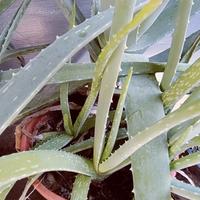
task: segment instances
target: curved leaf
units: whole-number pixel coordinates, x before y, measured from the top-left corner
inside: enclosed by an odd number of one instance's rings
[[[83,174],[94,177],[97,176],[93,168],[92,162],[77,155],[60,151],[48,150],[39,150],[37,151],[31,151],[16,153],[6,156],[0,157],[0,188],[4,186],[12,183],[16,181],[30,176],[49,171],[68,171]]]

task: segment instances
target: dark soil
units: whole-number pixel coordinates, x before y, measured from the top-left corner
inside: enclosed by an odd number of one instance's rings
[[[93,181],[90,187],[88,198],[90,200],[132,200],[133,195],[132,192],[133,185],[132,184],[132,175],[130,170],[130,166],[128,166],[113,174],[104,180],[102,181]],[[44,185],[52,191],[67,199],[70,199],[70,194],[72,187],[76,174],[68,172],[50,172],[44,174],[41,181]],[[0,137],[0,156],[9,154],[15,152],[15,141],[14,134],[15,124],[6,129],[4,133]],[[26,183],[26,179],[17,182],[9,194],[6,200],[18,200],[24,187]],[[188,175],[194,182],[198,186],[200,186],[200,180],[199,176],[200,172],[200,167],[192,167],[185,170]],[[85,99],[85,94],[79,91],[70,96],[70,100],[77,104],[82,105]],[[49,122],[51,129],[56,129],[56,125],[62,117],[61,113],[55,111],[52,115],[51,121]],[[38,192],[31,188],[28,193],[30,195],[28,199],[33,200],[45,200]],[[81,153],[84,157],[91,157],[92,153],[92,149]],[[112,109],[116,106],[117,98],[116,96],[112,99],[114,100],[111,109]],[[76,111],[72,111],[73,120],[77,116],[78,112]],[[177,174],[177,179],[183,180],[187,182],[184,178]],[[177,197],[173,196],[175,200],[184,200],[184,198]],[[93,129],[87,134],[92,135]],[[47,127],[43,127],[44,129]]]

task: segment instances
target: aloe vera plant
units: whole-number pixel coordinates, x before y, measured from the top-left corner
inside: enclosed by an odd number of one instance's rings
[[[199,85],[200,79],[199,58],[193,63],[189,62],[199,45],[199,32],[186,38],[188,20],[200,10],[200,0],[152,0],[148,1],[136,0],[119,0],[113,1],[93,0],[92,17],[86,20],[76,1],[68,0],[54,0],[69,23],[70,30],[50,44],[45,44],[13,50],[8,49],[11,39],[31,0],[23,0],[13,18],[3,30],[0,37],[0,64],[17,56],[23,56],[32,52],[39,53],[23,67],[6,71],[0,71],[0,130],[1,138],[5,135],[4,131],[9,125],[17,124],[15,131],[16,151],[22,151],[0,157],[0,198],[4,200],[11,192],[17,180],[29,178],[19,200],[29,198],[31,185],[46,199],[62,200],[67,199],[51,190],[45,185],[46,173],[67,171],[76,173],[71,189],[70,199],[89,200],[91,185],[101,182],[128,165],[132,173],[133,188],[129,191],[131,199],[140,200],[168,200],[172,198],[172,193],[192,200],[200,199],[200,188],[177,180],[176,173],[183,169],[200,164],[200,152],[195,152],[189,155],[179,156],[189,149],[200,145],[200,105],[199,101],[200,93]],[[151,59],[141,52],[172,31],[174,27],[173,38],[169,55],[165,52],[159,53]],[[71,63],[71,58],[84,46],[87,50],[91,58],[87,63]],[[84,93],[85,101],[80,105],[73,102],[73,93],[80,89]],[[60,114],[61,118],[52,132],[49,123],[52,115]],[[0,14],[6,10],[14,1],[0,1]],[[187,94],[187,100],[176,109],[177,102]],[[161,83],[157,82],[156,75],[159,71],[163,76]],[[119,97],[118,101],[114,100],[115,96]],[[49,130],[43,130],[44,126]]]

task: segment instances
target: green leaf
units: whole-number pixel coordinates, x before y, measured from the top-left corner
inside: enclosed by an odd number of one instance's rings
[[[32,100],[21,112],[14,120],[13,123],[33,113],[46,107],[50,106],[59,101],[60,92],[59,91],[59,85],[51,84],[53,85],[49,85],[43,88]],[[70,83],[69,92],[70,94],[74,92],[77,89],[87,83],[88,83],[88,81],[84,81],[76,82],[76,81]]]
[[[200,34],[200,30],[197,31],[192,34],[188,36],[187,36],[186,40],[184,44],[184,47],[182,53],[182,58],[185,55],[190,48],[193,43],[194,43],[196,39],[199,35]],[[171,49],[168,49],[164,51],[160,53],[159,53],[154,56],[150,58],[150,61],[154,61],[155,63],[155,61],[160,62],[166,62],[168,57],[169,51]],[[199,48],[200,47],[197,47],[197,51]]]
[[[189,184],[179,181],[175,179],[173,179],[171,185],[171,192],[185,198],[192,200],[200,200],[200,188],[195,186],[193,186]]]
[[[59,134],[51,137],[41,144],[37,145],[34,149],[35,150],[58,150],[67,145],[72,139],[73,138],[69,136],[65,133],[66,134]]]
[[[200,102],[197,102],[187,107],[184,109],[179,109],[171,113],[156,123],[140,132],[137,133],[137,135],[130,139],[111,155],[105,162],[101,163],[99,167],[99,171],[103,173],[112,169],[116,167],[139,149],[144,145],[151,141],[155,138],[166,132],[173,127],[190,119],[200,116]]]
[[[193,139],[194,139],[196,138],[194,137],[199,135],[200,121],[200,120],[196,119],[193,120],[188,122],[190,125],[184,129],[183,127],[180,131],[179,129],[175,135],[169,139],[170,151],[170,153],[172,157],[178,154],[179,154],[185,150],[186,150],[188,145],[191,146],[193,143]],[[198,141],[194,140],[194,143],[195,143]],[[189,146],[188,148],[190,148]],[[181,128],[181,125],[180,126]]]
[[[110,26],[110,22],[109,18],[110,14],[109,10],[95,16],[74,28],[59,38],[38,55],[24,67],[24,69],[11,79],[4,87],[0,89],[1,98],[0,103],[2,107],[2,110],[0,114],[0,133],[2,133],[5,129],[20,112],[40,90],[46,83],[66,62],[70,58],[90,41]],[[22,93],[21,88],[24,88]],[[7,100],[10,99],[10,101]]]
[[[37,52],[47,47],[50,44],[42,44],[44,45],[39,45],[35,46],[25,47],[17,49],[8,50],[3,54],[1,59],[0,62],[1,63],[2,63],[10,59],[20,56],[25,55],[31,53]],[[18,69],[15,70],[18,71]]]
[[[4,186],[12,183],[16,181],[30,176],[49,171],[67,171],[79,173],[94,177],[96,176],[95,172],[93,168],[92,162],[72,153],[68,153],[59,151],[49,150],[40,150],[36,151],[31,151],[16,153],[6,156],[0,157],[0,188]]]
[[[124,82],[122,89],[122,91],[120,95],[114,117],[112,124],[112,127],[108,137],[108,139],[103,152],[101,160],[103,160],[107,159],[110,155],[114,147],[117,137],[122,115],[125,101],[128,90],[129,85],[133,72],[131,67],[128,74],[128,75]]]
[[[12,20],[3,31],[1,34],[0,39],[0,59],[1,61],[2,57],[3,54],[6,50],[10,42],[11,37],[13,33],[17,27],[17,26],[24,14],[27,8],[31,1],[32,0],[24,0],[21,4],[14,16]]]
[[[91,181],[91,177],[86,176],[82,175],[77,175],[77,176],[73,185],[72,193],[71,194],[71,198],[69,199],[74,200],[85,200],[89,199],[87,197]]]
[[[187,30],[189,18],[190,18],[191,8],[192,8],[193,0],[181,0],[183,1],[179,1],[179,4],[177,12],[176,21],[175,32],[174,30],[173,36],[172,43],[169,54],[167,65],[164,72],[161,83],[161,88],[163,91],[169,88],[170,87],[175,75],[177,67],[177,65],[179,62],[180,58],[183,48]]]
[[[94,63],[85,63],[81,64],[77,63],[67,63],[62,66],[62,68],[45,84],[55,84],[68,82],[86,80],[91,80],[93,76],[95,65]],[[129,62],[122,61],[121,67],[122,71],[120,71],[119,75],[120,77],[128,74],[128,71],[131,66],[133,69],[133,74],[153,74],[159,72],[163,72],[165,68],[166,64],[167,63],[157,62],[149,62],[141,61],[138,59],[133,62],[127,61]],[[0,71],[0,80],[5,82],[10,80],[15,74],[21,70],[23,70],[23,68],[19,68],[21,69],[10,69],[6,71]],[[190,67],[190,64],[179,63],[178,65],[177,72],[181,73]]]
[[[111,55],[107,58],[103,58],[101,53],[98,60],[96,64],[97,71],[105,71],[102,75],[101,85],[99,89],[99,93],[97,111],[96,115],[95,132],[94,140],[93,159],[95,168],[98,172],[98,167],[103,151],[105,140],[105,133],[107,118],[109,112],[110,106],[115,88],[118,76],[120,71],[122,59],[126,44],[127,39],[126,34],[121,39],[119,43],[115,49],[110,49],[111,52],[106,53]],[[140,11],[135,17],[133,21],[132,16],[135,8],[136,0],[128,0],[126,1],[115,1],[115,9],[111,28],[110,33],[110,44],[113,36],[113,41],[117,40],[117,36],[124,27],[128,22],[130,26],[132,20],[132,29],[134,29],[147,17],[142,15],[146,9]],[[154,8],[150,5],[146,7],[147,15],[153,12]],[[101,62],[102,64],[101,58],[107,60],[102,66]],[[126,30],[130,32],[130,28]],[[108,45],[102,50],[104,51]],[[153,2],[156,4],[157,2]]]
[[[69,106],[68,95],[69,91],[68,90],[69,84],[67,83],[62,83],[60,87],[60,103],[62,111],[63,119],[64,123],[64,127],[67,134],[72,135],[74,134],[72,122],[70,110]]]
[[[189,155],[188,155],[176,160],[172,161],[170,165],[171,171],[174,171],[182,169],[193,166],[200,163],[200,152],[195,152],[197,153],[193,153]]]
[[[5,10],[9,8],[12,3],[14,3],[15,0],[0,0],[0,14],[2,14]]]
[[[200,146],[200,136],[197,136],[193,138],[189,141],[187,141],[189,142],[185,144],[180,148],[179,152],[176,153],[179,154],[180,154],[186,151],[187,149],[192,148],[196,146]]]
[[[12,188],[14,184],[11,184],[7,186],[2,188],[0,191],[0,198],[1,200],[5,200],[8,194]]]
[[[191,120],[189,120],[175,127],[168,132],[169,143],[170,145],[181,135],[185,128],[186,128],[196,123],[199,119],[199,117],[195,118]],[[182,110],[183,109],[192,104],[195,103],[195,102],[200,100],[200,87],[199,87],[197,88],[196,88],[183,104],[181,106]]]
[[[199,35],[191,46],[182,58],[181,61],[183,63],[189,63],[190,60],[192,56],[195,52],[200,43],[200,35]]]
[[[142,23],[141,24],[137,29],[129,34],[127,44],[129,48],[129,46],[134,47],[137,43],[137,42],[142,36],[153,24],[159,16],[162,13],[169,1],[170,0],[164,0],[161,5],[157,8],[155,12],[151,15]],[[126,51],[130,52],[129,49]]]
[[[69,152],[76,153],[92,148],[93,148],[94,142],[94,137],[92,137],[86,140],[81,141],[81,142],[70,145],[67,147],[62,150]],[[125,139],[127,138],[127,134],[126,129],[120,128],[122,129],[119,129],[118,133],[117,140]]]
[[[175,20],[171,20],[176,18],[177,9],[179,1],[171,0],[170,1],[165,9],[160,15],[154,23],[144,34],[137,42],[137,45],[133,46],[129,46],[128,52],[129,51],[137,51],[142,50],[154,44],[164,37],[168,34],[172,33],[172,32],[175,27]],[[194,0],[194,4],[192,9],[191,16],[194,16],[200,9],[200,0]]]
[[[172,86],[163,93],[162,96],[163,103],[166,109],[170,109],[174,106],[176,102],[194,87],[200,82],[200,69],[199,71],[200,65],[200,59],[198,59],[195,63],[182,74],[181,75]]]
[[[130,156],[131,161],[131,165],[133,177],[134,187],[134,193],[135,199],[149,200],[150,199],[158,200],[163,199],[169,199],[170,193],[170,179],[169,160],[167,144],[167,140],[166,133],[154,139],[149,143],[144,145],[133,154]],[[147,127],[152,125],[165,116],[164,114],[163,105],[160,96],[161,93],[158,84],[154,75],[134,75],[131,81],[128,92],[125,105],[126,110],[128,133],[129,139],[139,137],[142,131]],[[127,153],[124,150],[123,154]],[[137,145],[136,143],[131,147]],[[141,142],[138,141],[138,145]],[[150,138],[150,131],[149,136]]]

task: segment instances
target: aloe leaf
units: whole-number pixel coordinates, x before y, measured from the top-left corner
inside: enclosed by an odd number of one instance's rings
[[[20,200],[25,200],[27,198],[26,195],[28,191],[32,185],[42,174],[37,174],[37,175],[30,177],[29,178],[21,195],[19,199]]]
[[[92,3],[92,13],[93,15],[99,12],[101,12],[108,9],[109,8],[114,8],[114,4],[115,4],[114,0],[93,0]],[[98,41],[102,49],[106,44],[106,42],[109,40],[110,30],[110,29],[106,31],[105,32],[98,36]]]
[[[56,136],[58,135],[52,137],[41,144],[37,145],[34,148],[34,150],[58,150],[67,145],[72,139],[73,138],[65,134],[59,134],[61,135]],[[40,174],[34,175],[34,176],[29,178],[27,183],[19,200],[24,200],[28,191],[31,186],[42,174],[41,172]]]
[[[14,16],[12,20],[8,25],[3,31],[1,34],[0,39],[0,60],[2,59],[2,55],[6,50],[8,46],[12,35],[21,19],[25,12],[27,7],[28,7],[29,3],[30,5],[31,0],[24,0],[21,4]]]
[[[32,100],[21,112],[14,120],[15,121],[19,120],[28,115],[32,114],[32,113],[44,108],[50,106],[59,101],[59,96],[60,94],[59,89],[59,85],[55,84],[53,85],[49,85],[43,88]],[[69,94],[73,93],[76,90],[87,83],[89,82],[87,81],[74,81],[69,84]]]
[[[25,47],[17,49],[7,50],[2,56],[0,61],[1,63],[8,60],[13,58],[16,57],[24,55],[31,53],[37,52],[47,47],[50,44],[42,44],[44,45],[39,45],[35,46]]]
[[[1,189],[0,192],[0,198],[1,200],[5,200],[8,194],[12,188],[14,184],[11,184],[7,186],[6,187]]]
[[[86,140],[82,141],[81,142],[70,145],[67,147],[62,150],[69,152],[76,153],[92,148],[93,148],[94,142],[94,137],[92,137]],[[117,140],[125,139],[127,138],[127,134],[126,129],[119,129],[118,133]]]
[[[73,132],[73,128],[71,116],[69,106],[68,95],[69,91],[68,90],[69,84],[67,83],[62,83],[60,87],[60,102],[63,116],[64,126],[65,130],[67,134],[71,135],[75,134]]]
[[[69,19],[69,27],[72,28],[75,26],[76,26],[76,8],[77,8],[76,4],[76,0],[73,0],[73,7],[72,7]]]
[[[81,64],[77,63],[67,63],[62,66],[62,68],[45,84],[55,84],[67,82],[86,80],[92,79],[95,67],[95,63],[85,63]],[[166,64],[167,63],[161,62],[148,62],[140,61],[139,59],[132,62],[122,61],[121,67],[121,71],[119,72],[119,76],[122,76],[127,75],[129,68],[132,67],[133,69],[133,74],[153,74],[159,72],[163,72],[165,68]],[[23,68],[17,69],[11,69],[4,71],[0,71],[0,78],[1,82],[5,81],[5,83],[11,79],[15,74],[21,70],[23,70]],[[178,64],[177,73],[181,73],[190,67],[191,64],[180,63]]]
[[[139,28],[137,37],[138,37],[137,39],[141,37],[152,25],[162,12],[165,8],[169,1],[170,0],[163,0],[162,4],[158,7],[154,13],[141,24]]]
[[[118,46],[121,42],[127,35],[130,31],[137,27],[137,25],[141,23],[147,16],[142,14],[145,14],[143,13],[151,14],[156,8],[158,1],[160,4],[160,1],[155,0],[155,2],[153,1],[154,3],[150,4],[150,6],[147,5],[147,6],[143,8],[139,14],[137,14],[135,18],[120,31],[116,34],[113,35],[109,42],[102,51],[98,58],[97,62],[96,63],[96,69],[94,75],[93,81],[90,94],[86,100],[86,101],[81,111],[78,116],[74,125],[74,129],[76,134],[78,134],[88,115],[92,106],[94,103],[97,96],[100,85],[101,79],[107,63],[110,58],[112,54],[117,48]]]
[[[193,128],[194,127],[190,126],[189,127],[185,129],[178,139],[171,145],[169,151],[171,159],[172,158],[174,158],[180,150],[182,146],[186,143],[187,143],[186,141],[188,137],[191,133]]]
[[[35,150],[58,150],[67,145],[72,139],[72,137],[71,137],[66,134],[60,134],[55,136],[54,136],[49,139],[41,144],[37,145],[34,149]]]
[[[192,138],[188,143],[182,146],[182,149],[185,149],[181,151],[183,152],[183,151],[196,146],[200,146],[200,136],[195,136],[197,137]]]
[[[3,109],[0,115],[0,132],[1,134],[17,115],[26,105],[40,90],[45,84],[63,65],[72,56],[94,38],[110,26],[110,22],[109,18],[110,14],[109,10],[97,15],[74,28],[59,38],[38,55],[31,61],[25,66],[23,71],[21,71],[8,82],[4,87],[0,89],[1,98],[0,103]],[[26,84],[26,88],[21,93],[21,88]],[[8,98],[11,101],[7,101]]]
[[[95,82],[93,82],[93,88],[92,86],[93,92],[91,89],[91,95],[86,101],[86,105],[82,110],[78,118],[77,119],[77,123],[75,122],[76,127],[75,130],[79,131],[80,128],[84,122],[83,120],[85,120],[88,114],[90,109],[93,104],[98,93],[101,77],[103,74],[105,68],[112,54],[121,42],[127,35],[129,32],[135,28],[144,20],[152,13],[161,2],[159,1],[151,1],[151,3],[146,5],[135,17],[134,19],[117,33],[113,35],[110,39],[109,43],[105,46],[98,58],[97,62],[96,63],[96,69],[94,77],[95,77]],[[101,154],[104,141],[104,131],[100,133],[95,135],[98,135],[99,139],[98,140],[95,136],[98,146],[96,145],[95,151],[96,151],[96,149],[98,154],[94,153],[95,157],[96,168],[97,168],[97,164],[100,159]],[[102,126],[104,130],[104,123],[102,123]]]
[[[165,69],[163,77],[161,83],[161,88],[163,91],[169,88],[173,80],[175,73],[176,73],[177,65],[179,62],[183,47],[186,35],[187,28],[188,26],[188,22],[190,17],[191,9],[193,4],[193,0],[183,0],[179,2],[179,6],[178,6],[176,22],[175,30],[173,34],[172,44],[170,50],[167,65]]]
[[[81,142],[70,145],[68,147],[61,149],[64,151],[68,152],[77,153],[88,149],[93,148],[94,140],[93,136],[92,138],[90,138],[86,140],[81,141]]]
[[[198,117],[196,118],[195,118],[191,120],[189,120],[175,127],[168,132],[169,144],[171,145],[182,133],[184,129],[196,123],[199,119],[199,117]],[[199,87],[197,88],[196,88],[183,104],[181,106],[182,110],[183,109],[188,106],[200,100],[200,87]]]
[[[184,144],[179,150],[178,152],[177,150],[177,154],[172,157],[175,158],[175,156],[180,154],[184,152],[190,148],[192,148],[196,146],[200,146],[200,136],[197,136],[193,138],[189,141],[187,142],[189,143]]]
[[[83,133],[87,131],[95,126],[95,122],[96,116],[92,116],[94,117],[87,118],[87,119],[83,125],[81,129],[80,133]],[[108,115],[108,120],[110,120],[112,122],[116,111],[114,110],[112,111],[110,111]],[[125,112],[123,112],[121,118],[121,120],[124,120],[125,118]]]
[[[95,168],[98,172],[98,165],[100,161],[103,151],[105,139],[105,132],[107,120],[107,116],[109,112],[110,105],[116,84],[121,65],[123,55],[127,39],[126,34],[120,42],[116,49],[112,53],[105,66],[106,69],[102,77],[98,100],[98,104],[96,117],[94,142],[93,159]],[[110,32],[110,38],[114,37],[123,28],[124,24],[130,23],[133,14],[136,1],[134,0],[129,0],[125,1],[115,1],[115,9],[114,13],[113,20]],[[136,23],[134,29],[142,21],[146,18],[141,15],[142,11],[140,11],[141,13],[134,18]],[[96,67],[103,68],[104,66],[96,65]]]
[[[200,200],[200,188],[195,186],[193,186],[189,184],[179,181],[175,179],[173,179],[171,185],[171,192],[185,198],[192,200]]]
[[[133,175],[134,189],[134,195],[136,200],[140,198],[144,200],[151,199],[169,199],[170,194],[169,155],[168,157],[167,139],[166,134],[164,134],[152,140],[150,143],[146,144],[136,151],[131,157],[131,166]],[[128,92],[125,105],[126,110],[128,133],[129,138],[135,138],[140,137],[140,131],[144,130],[147,127],[155,123],[163,117],[164,117],[164,112],[162,102],[160,99],[160,95],[161,93],[157,82],[154,75],[134,75],[131,81]],[[133,146],[137,145],[135,142]],[[155,190],[157,192],[151,192]],[[138,145],[140,142],[138,140]],[[150,138],[150,131],[149,136]]]
[[[134,46],[128,46],[128,51],[137,51],[142,50],[154,44],[164,37],[168,34],[172,32],[175,27],[175,20],[171,20],[176,18],[177,9],[179,2],[179,1],[170,0],[170,1],[165,9],[160,15],[154,23],[143,35],[137,42],[138,43]],[[194,16],[198,11],[199,13],[200,4],[200,0],[194,0],[194,4],[192,9],[191,16]]]
[[[170,164],[171,171],[174,171],[182,169],[193,166],[200,163],[200,152],[195,152],[197,153],[193,153],[189,155],[188,155],[176,160],[172,161]]]
[[[190,60],[192,56],[195,52],[200,43],[200,35],[199,35],[191,46],[183,57],[182,56],[181,62],[185,63],[189,63]]]
[[[92,165],[92,162],[77,155],[70,153],[63,152],[59,151],[49,150],[40,150],[36,151],[31,151],[16,153],[6,156],[0,157],[0,170],[1,168],[0,175],[1,179],[0,180],[0,187],[4,186],[26,177],[45,172],[50,171],[67,171],[79,173],[94,177],[96,176]]]
[[[146,144],[155,138],[166,132],[173,127],[188,120],[196,117],[200,115],[200,102],[197,102],[187,107],[184,109],[179,109],[168,115],[160,120],[156,123],[140,132],[137,133],[137,135],[130,139],[111,155],[107,160],[100,164],[99,169],[100,172],[105,172],[117,166],[122,162],[125,160],[144,145]]]
[[[20,113],[12,122],[13,123],[33,113],[52,105],[57,102],[59,101],[59,96],[60,94],[58,85],[50,85],[45,87],[32,99],[32,100]],[[69,92],[70,94],[80,87],[89,82],[87,81],[81,81],[79,82],[74,82],[70,83]]]
[[[190,120],[186,123],[184,123],[184,124],[174,128],[175,130],[175,134],[171,137],[169,139],[169,144],[171,147],[179,140],[180,140],[180,144],[178,141],[179,146],[181,144],[185,144],[194,137],[198,135],[199,134],[200,122],[199,118],[194,118],[196,119]],[[171,133],[172,130],[172,132],[173,134],[173,129],[169,132]],[[179,129],[177,132],[176,130],[179,128]]]
[[[151,16],[150,16],[142,23],[140,25],[136,30],[130,33],[128,38],[127,45],[132,47],[137,43],[137,39],[138,41],[144,33],[150,28],[155,21],[165,8],[169,1],[170,0],[164,0],[162,3]],[[130,51],[128,50],[127,50],[128,52]]]
[[[112,124],[112,127],[108,137],[108,139],[105,146],[102,156],[101,160],[103,160],[107,159],[110,155],[114,147],[118,133],[119,125],[120,127],[121,118],[123,111],[125,101],[128,90],[129,84],[133,73],[132,68],[129,71],[127,78],[125,80],[123,85],[122,90],[117,106],[114,117]]]
[[[0,0],[0,14],[2,14],[5,10],[9,8],[11,4],[15,2],[15,0]]]
[[[72,9],[73,5],[73,4],[72,0],[68,1],[62,0],[56,0],[56,2],[58,6],[61,10],[63,14],[67,20],[68,22],[70,14],[70,13]]]
[[[196,39],[199,35],[200,34],[200,30],[197,31],[192,34],[188,36],[187,36],[186,40],[184,44],[184,47],[182,53],[182,58],[185,55],[190,48],[193,43],[194,43]],[[153,61],[156,62],[154,61],[161,62],[166,62],[168,57],[169,51],[171,49],[166,49],[166,50],[162,52],[157,54],[149,59],[151,60],[149,61]],[[199,46],[198,46],[196,50],[200,49],[199,48]]]
[[[56,0],[56,1],[58,5],[61,9],[66,19],[69,20],[69,18],[71,10],[75,9],[76,11],[76,24],[79,24],[85,21],[85,17],[79,8],[76,2],[73,3],[73,0]],[[95,38],[94,40],[90,42],[87,46],[87,48],[93,61],[97,61],[96,60],[101,50],[97,40]],[[110,15],[110,21],[111,19],[112,15],[111,17]],[[111,8],[110,11],[112,12]]]
[[[83,175],[77,175],[77,176],[73,185],[72,193],[71,194],[71,198],[69,199],[74,200],[85,200],[89,199],[87,197],[91,181],[91,177],[90,177]]]
[[[162,94],[162,97],[163,103],[166,109],[171,109],[178,100],[200,82],[200,69],[199,71],[200,63],[200,59],[198,59],[195,63],[182,74],[181,75],[171,87]]]
[[[63,13],[65,17],[69,23],[69,27],[72,28],[73,26],[74,24],[75,26],[75,22],[74,19],[75,21],[76,4],[75,0],[74,1],[70,0],[71,1],[61,0],[56,0],[57,3],[59,7]]]
[[[147,6],[143,8],[143,9],[140,13],[136,15],[136,17],[131,23],[126,25],[123,30],[119,31],[116,35],[113,36],[110,42],[101,53],[96,64],[97,65],[99,65],[99,67],[96,66],[97,70],[95,80],[93,83],[91,91],[89,96],[86,101],[86,102],[77,119],[74,125],[75,132],[78,134],[81,128],[81,127],[86,119],[95,100],[98,93],[98,90],[102,74],[107,63],[110,57],[114,51],[118,46],[124,37],[132,30],[141,22],[148,16],[142,14],[146,12],[150,14],[153,12],[157,5],[158,1],[157,3],[152,3],[151,6]]]
[[[34,149],[35,150],[58,150],[60,149],[69,143],[72,139],[73,138],[65,134],[61,134],[59,135],[58,135],[51,137],[41,144],[35,146]],[[29,178],[27,183],[19,200],[24,200],[28,191],[31,186],[42,174],[42,173],[35,175]]]

